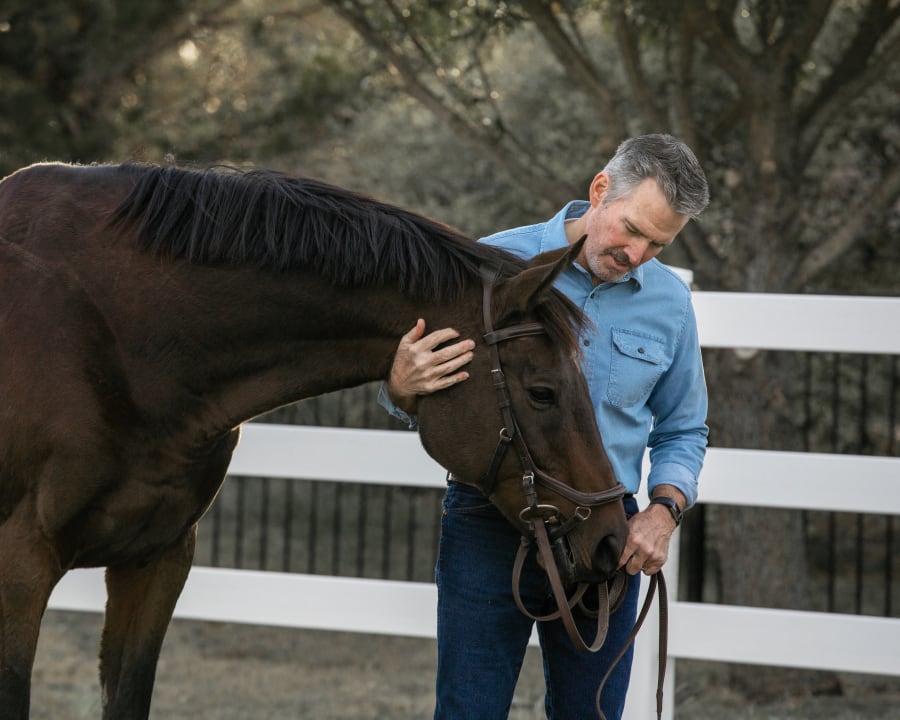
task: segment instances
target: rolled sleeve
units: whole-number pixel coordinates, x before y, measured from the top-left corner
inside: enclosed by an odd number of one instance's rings
[[[698,496],[698,484],[697,475],[687,467],[673,462],[653,463],[648,480],[648,493],[652,497],[654,489],[661,485],[669,485],[675,487],[685,496],[687,503],[686,509],[695,504]]]
[[[382,406],[389,414],[408,425],[409,429],[416,430],[418,425],[416,416],[408,414],[392,403],[389,396],[386,383],[382,383],[379,392],[377,400],[378,404]]]

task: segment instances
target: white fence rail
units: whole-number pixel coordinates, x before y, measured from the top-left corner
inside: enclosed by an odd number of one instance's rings
[[[183,618],[426,637],[435,637],[436,593],[433,584],[206,568],[193,569],[174,614]],[[900,620],[896,619],[686,603],[672,599],[669,657],[881,674],[900,676]],[[697,292],[694,299],[703,346],[900,354],[900,298],[861,298],[707,293]],[[703,472],[700,502],[900,515],[900,458],[711,449]],[[411,433],[249,424],[232,463],[230,474],[437,487],[443,486],[443,472],[423,451],[417,437]],[[655,679],[654,617],[640,636],[626,718],[651,718]],[[101,571],[84,570],[69,573],[55,590],[50,607],[101,612],[105,602]],[[677,588],[677,556],[667,566],[670,587]],[[671,672],[665,717],[673,717]]]

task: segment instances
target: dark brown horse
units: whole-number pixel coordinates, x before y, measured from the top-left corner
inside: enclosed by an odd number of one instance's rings
[[[540,474],[577,490],[573,498],[538,483],[539,500],[560,508],[562,517],[578,517],[568,536],[568,580],[602,580],[613,572],[624,540],[625,520],[621,502],[578,509],[578,496],[615,487],[576,358],[578,312],[549,286],[573,252],[530,265],[417,215],[322,183],[261,171],[202,171],[134,165],[85,167],[45,164],[19,170],[0,184],[0,719],[20,720],[28,717],[30,676],[41,619],[52,588],[70,567],[105,566],[108,595],[100,665],[104,719],[147,719],[158,653],[193,557],[197,525],[220,488],[243,422],[287,402],[385,377],[400,336],[422,316],[429,328],[456,327],[466,338],[483,336],[481,267],[500,272],[488,313],[497,329],[517,323],[541,323],[546,332],[511,337],[498,344],[515,418]],[[490,351],[477,347],[469,381],[420,402],[421,440],[436,460],[457,475],[477,483],[487,475],[503,419],[492,381]],[[525,504],[518,451],[502,456],[490,496],[515,524]]]

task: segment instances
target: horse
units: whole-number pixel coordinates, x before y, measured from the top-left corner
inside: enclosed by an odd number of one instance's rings
[[[315,180],[263,169],[197,168],[132,163],[85,166],[43,162],[16,171],[0,182],[0,605],[0,719],[23,720],[29,715],[30,678],[41,620],[54,585],[70,568],[105,567],[107,601],[99,655],[104,720],[148,719],[158,656],[173,610],[191,566],[199,524],[222,484],[243,423],[272,409],[315,395],[386,378],[399,339],[421,316],[430,328],[453,327],[477,343],[468,381],[421,399],[418,412],[421,443],[434,459],[457,477],[483,488],[510,521],[527,533],[526,504],[539,514],[551,506],[566,525],[563,580],[602,582],[614,573],[627,531],[623,507],[577,361],[580,313],[551,286],[560,271],[572,262],[578,247],[525,261],[473,240],[448,226],[363,194]]]

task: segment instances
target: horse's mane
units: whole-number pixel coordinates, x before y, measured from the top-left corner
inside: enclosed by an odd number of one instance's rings
[[[425,302],[455,301],[465,288],[480,280],[480,266],[486,265],[509,277],[527,267],[527,262],[496,247],[476,242],[450,227],[423,216],[352,191],[309,178],[291,176],[270,170],[222,168],[198,170],[179,167],[129,163],[120,166],[134,181],[133,188],[112,215],[112,224],[136,228],[139,243],[146,249],[161,256],[212,265],[253,265],[279,272],[307,266],[338,286],[395,286],[402,293]],[[576,347],[572,329],[581,322],[581,314],[561,296],[537,310],[555,340]]]

